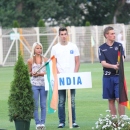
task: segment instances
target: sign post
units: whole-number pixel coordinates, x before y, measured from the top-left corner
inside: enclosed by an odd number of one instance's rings
[[[69,120],[69,127],[72,128],[72,115],[71,102],[71,91],[72,90],[68,89],[68,110],[69,116],[68,114]]]

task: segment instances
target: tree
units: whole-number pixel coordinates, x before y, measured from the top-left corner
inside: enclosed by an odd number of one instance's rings
[[[124,5],[120,10],[120,12],[117,17],[117,21],[118,23],[122,23],[129,24],[130,20],[130,4],[125,3]]]
[[[32,27],[37,26],[37,23],[39,19],[44,19],[44,21],[49,23],[50,21],[50,26],[58,26],[62,25],[67,26],[85,26],[86,22],[87,21],[88,21],[93,25],[97,25],[110,24],[114,22],[128,23],[129,21],[130,15],[130,5],[126,4],[126,0],[70,0],[37,0],[39,1],[33,0],[10,0],[6,1],[4,0],[0,0],[1,11],[0,12],[0,23],[2,27],[12,27],[12,24],[11,24],[13,20],[17,20],[21,27]]]
[[[37,23],[39,19],[43,19],[43,18],[47,20],[49,18],[55,16],[56,13],[59,12],[61,7],[59,6],[55,0],[37,0],[39,1],[33,0],[10,0],[6,1],[4,0],[0,0],[0,5],[1,9],[0,14],[0,23],[2,27],[12,27],[12,24],[13,20],[17,20],[19,23],[21,27],[28,27],[37,26]]]
[[[88,21],[87,20],[85,26],[90,26],[90,22]]]
[[[34,107],[34,103],[33,96],[32,87],[30,81],[29,73],[28,72],[28,68],[26,64],[24,63],[22,55],[19,53],[18,59],[15,65],[14,70],[14,78],[12,82],[11,83],[11,87],[10,94],[8,99],[9,111],[9,115],[10,121],[20,120],[29,121],[33,118]]]
[[[128,23],[129,19],[128,14],[130,14],[130,9],[126,10],[124,9],[128,6],[125,2],[125,0],[110,0],[112,1],[105,0],[101,0],[99,1],[95,0],[91,0],[91,3],[88,3],[84,6],[87,8],[88,12],[86,15],[86,19],[89,20],[92,25],[99,25],[110,24],[114,23],[114,19],[115,21],[115,22],[119,23],[120,22],[124,23]],[[122,16],[122,19],[119,18]],[[126,11],[125,13],[123,12]]]
[[[86,13],[86,18],[89,20],[92,25],[99,25],[108,24],[112,23],[112,21],[114,14],[114,9],[116,2],[116,0],[109,1],[105,0],[106,1],[102,0],[99,1],[95,0],[91,0],[91,4],[88,3],[86,6],[86,7],[88,11],[87,15]]]
[[[86,0],[71,0],[73,1],[67,0],[56,0],[58,4],[59,5],[63,8],[62,9],[59,13],[58,11],[57,14],[53,17],[51,18],[54,19],[56,21],[54,25],[58,25],[73,26],[83,26],[84,24],[83,22],[85,18],[86,9],[84,8],[84,4],[86,4]]]
[[[13,27],[15,28],[19,28],[20,26],[17,20],[14,20],[13,23]]]
[[[45,27],[45,22],[41,19],[40,19],[37,24],[39,28],[40,27]]]

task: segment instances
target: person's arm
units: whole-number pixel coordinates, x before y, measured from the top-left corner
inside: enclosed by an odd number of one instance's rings
[[[38,72],[36,73],[32,76],[37,76],[35,77],[39,76],[43,76],[47,73],[45,72]]]
[[[30,76],[38,77],[36,76],[44,76],[45,72],[39,73],[40,72],[36,72],[38,73],[32,72],[32,59],[30,59],[27,61],[29,73]]]
[[[118,63],[114,65],[112,64],[107,63],[105,59],[105,56],[101,48],[99,46],[98,53],[99,59],[103,67],[108,68],[112,68],[116,70],[120,69],[119,68],[118,69],[119,65]]]
[[[36,76],[44,76],[46,73],[47,72],[37,72]],[[43,59],[45,63],[48,61],[48,58],[44,57]]]
[[[38,73],[32,72],[32,59],[30,59],[27,61],[29,73],[30,76],[34,76],[35,77],[40,76],[40,73],[36,72]]]
[[[54,56],[55,56],[56,60],[56,64],[57,62],[56,53],[54,47],[52,47],[51,53],[51,57]],[[56,65],[57,73],[58,75],[60,73]]]
[[[56,65],[57,72],[58,75],[60,73]],[[57,57],[56,59],[56,63],[57,64]]]
[[[32,76],[32,60],[30,59],[28,59],[27,63],[28,67],[29,75]]]
[[[48,58],[44,57],[44,62],[47,62],[48,60]]]
[[[107,61],[101,61],[102,66],[106,68],[112,68],[116,70],[120,69],[119,68],[119,64],[118,63],[115,65],[107,63],[105,62]]]
[[[79,70],[80,64],[80,60],[79,56],[75,56],[75,67],[74,72],[78,72]]]

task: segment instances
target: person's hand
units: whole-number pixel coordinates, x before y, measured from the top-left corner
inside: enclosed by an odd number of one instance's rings
[[[32,76],[37,77],[38,75],[38,73],[36,72],[32,72]]]
[[[117,65],[113,65],[113,68],[116,70],[120,69],[119,68],[119,63],[115,64]]]
[[[119,63],[117,61],[117,66],[119,70]]]

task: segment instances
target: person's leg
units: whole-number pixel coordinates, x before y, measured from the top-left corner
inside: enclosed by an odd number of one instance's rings
[[[114,93],[115,89],[114,91],[115,85],[113,78],[114,77],[103,77],[103,99],[108,99],[108,103],[111,115],[116,115],[117,114],[116,110],[115,101],[115,91]]]
[[[119,99],[116,99],[118,103],[118,110],[119,116],[124,115],[125,115],[125,106],[124,106],[120,104],[119,103]]]
[[[75,120],[76,122],[76,118],[75,105],[75,96],[76,90],[75,89],[71,89],[71,100],[72,114],[72,121],[73,125],[72,123],[73,128],[79,128],[79,126],[80,125],[76,124]]]
[[[38,114],[38,110],[39,102],[38,104],[39,98],[39,87],[37,86],[32,86],[33,95],[35,107],[34,110],[34,117],[35,123],[36,125],[40,124],[39,115]]]
[[[113,116],[117,114],[116,110],[115,101],[114,99],[109,99],[108,102],[111,115],[113,115]]]
[[[47,91],[45,91],[45,87],[44,86],[40,86],[40,100],[41,114],[41,124],[45,124],[46,114],[46,101],[47,95]]]
[[[59,123],[64,123],[65,125],[65,108],[66,94],[66,90],[60,90],[58,91],[59,97],[58,110]]]
[[[115,87],[114,85],[115,91],[115,97],[118,104],[118,112],[119,116],[124,115],[125,115],[125,107],[123,105],[119,104],[119,77],[118,76],[114,78]]]

